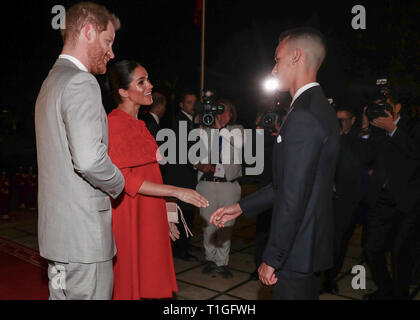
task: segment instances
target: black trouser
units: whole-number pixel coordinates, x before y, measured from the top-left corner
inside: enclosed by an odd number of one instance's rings
[[[360,213],[358,202],[350,203],[339,198],[333,200],[334,212],[334,264],[332,268],[325,272],[326,282],[333,283],[338,275],[343,265],[349,241],[353,234],[356,225],[359,219]]]
[[[274,288],[274,300],[318,300],[319,296],[320,284],[319,285],[320,278],[318,273],[300,273],[292,271],[285,270],[281,270],[275,273],[278,280]]]
[[[180,216],[179,217],[179,223],[177,226],[179,230],[180,234],[180,238],[173,243],[173,255],[176,256],[181,257],[185,256],[188,252],[190,245],[190,241],[191,237],[187,238],[185,230]],[[178,204],[182,211],[187,225],[190,230],[192,230],[193,226],[195,211],[195,207],[189,204],[179,201]]]
[[[368,212],[367,218],[365,251],[365,255],[370,266],[373,279],[379,290],[386,294],[392,295],[397,299],[407,299],[409,296],[409,287],[413,261],[412,256],[412,248],[414,244],[415,227],[416,219],[416,211],[405,213],[396,209],[396,204],[392,194],[388,191],[382,190],[374,208]],[[385,253],[389,250],[391,251],[392,263],[392,279],[388,271]]]
[[[262,262],[262,258],[267,242],[268,242],[270,229],[272,213],[272,209],[270,209],[257,216],[256,229],[255,247],[254,256],[254,260],[257,270]]]

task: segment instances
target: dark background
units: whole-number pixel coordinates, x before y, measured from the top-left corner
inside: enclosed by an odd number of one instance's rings
[[[238,108],[239,122],[248,127],[252,126],[258,109],[269,106],[272,100],[262,89],[261,83],[274,66],[274,54],[279,34],[287,28],[303,25],[313,26],[321,30],[327,39],[329,49],[326,61],[319,74],[319,80],[327,96],[333,97],[336,103],[360,109],[375,89],[375,80],[379,77],[388,77],[392,85],[402,87],[405,107],[420,105],[420,41],[419,32],[420,0],[324,1],[235,1],[207,0],[206,67],[206,88],[215,91],[217,95],[231,98]],[[30,165],[36,162],[34,123],[33,115],[36,97],[44,79],[60,53],[62,44],[59,32],[51,27],[53,5],[61,4],[66,7],[78,1],[16,0],[6,4],[1,2],[0,19],[2,34],[0,93],[0,167],[12,168],[18,165]],[[201,28],[194,25],[195,0],[170,1],[158,0],[133,1],[129,0],[98,1],[120,17],[122,28],[117,33],[114,46],[115,60],[132,59],[139,61],[146,67],[156,91],[161,91],[169,97],[168,113],[164,123],[169,123],[170,116],[176,111],[178,94],[185,88],[200,89]],[[352,30],[351,23],[353,16],[350,9],[357,4],[364,5],[367,13],[367,30]],[[104,105],[108,111],[114,107],[104,90]],[[98,77],[99,83],[103,85],[104,77]]]

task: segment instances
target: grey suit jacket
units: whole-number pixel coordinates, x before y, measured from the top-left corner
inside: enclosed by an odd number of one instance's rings
[[[116,252],[112,229],[111,205],[109,196],[116,198],[124,189],[124,177],[108,156],[108,126],[106,114],[102,104],[100,88],[94,76],[77,68],[70,60],[58,59],[42,86],[35,107],[35,121],[39,178],[38,205],[39,212],[38,231],[39,245],[41,256],[47,259],[60,262],[91,263],[107,261],[113,258]]]

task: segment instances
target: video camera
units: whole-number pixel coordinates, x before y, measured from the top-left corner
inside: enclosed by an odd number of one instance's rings
[[[213,93],[207,90],[202,98],[202,102],[198,102],[194,105],[195,114],[199,114],[200,124],[207,127],[213,127],[215,123],[217,114],[223,114],[225,109],[223,105],[218,104]]]
[[[270,108],[267,112],[262,113],[260,121],[256,124],[257,126],[261,127],[269,133],[273,133],[277,131],[275,124],[277,123],[279,125],[281,121],[281,117],[286,114],[286,110],[279,110],[280,104],[282,104],[278,101],[275,101],[274,106]]]
[[[389,88],[387,79],[378,79],[376,82],[378,89],[376,100],[367,107],[366,111],[366,115],[369,121],[370,122],[377,118],[382,117],[387,117],[385,110],[389,111],[392,116],[394,111],[392,106],[385,101],[387,100],[390,88]]]

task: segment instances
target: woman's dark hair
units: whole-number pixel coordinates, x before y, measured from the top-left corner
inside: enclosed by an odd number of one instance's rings
[[[139,62],[133,61],[124,60],[117,63],[110,67],[108,71],[107,76],[106,86],[113,100],[117,105],[122,103],[121,97],[119,93],[119,89],[123,89],[127,90],[129,87],[132,80],[132,74],[134,70],[138,67],[142,66]]]

